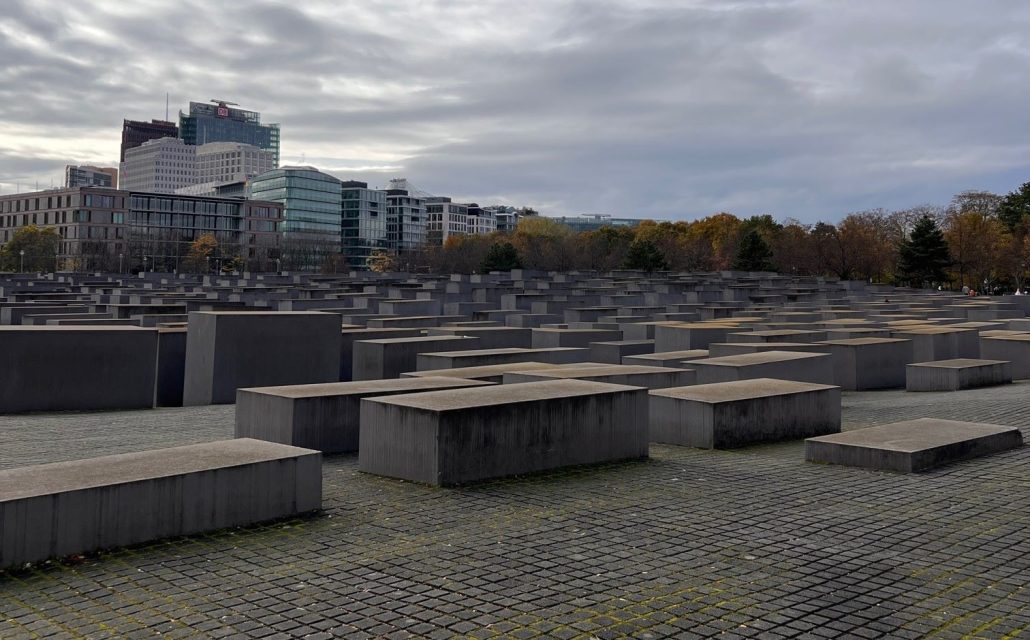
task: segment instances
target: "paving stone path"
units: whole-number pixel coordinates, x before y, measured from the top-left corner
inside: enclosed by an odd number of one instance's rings
[[[329,457],[324,465],[325,514],[318,517],[151,544],[0,575],[0,638],[303,637],[720,638],[1013,638],[1030,633],[1030,447],[911,476],[804,463],[801,441],[729,451],[707,451],[652,445],[652,460],[493,482],[456,490],[434,489],[356,473],[356,455]],[[0,468],[232,437],[233,406],[107,413],[51,414],[0,418]],[[906,394],[902,391],[844,394],[845,429],[925,416],[1021,426],[1030,442],[1030,382],[1005,387],[949,393]]]

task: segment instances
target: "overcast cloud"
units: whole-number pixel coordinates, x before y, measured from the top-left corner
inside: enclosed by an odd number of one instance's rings
[[[163,118],[166,92],[170,93],[172,118],[192,100],[227,99],[262,113],[265,122],[281,122],[283,164],[310,164],[346,179],[362,179],[377,187],[402,175],[426,191],[468,201],[531,205],[550,215],[593,213],[665,219],[692,219],[720,211],[835,221],[854,210],[947,202],[957,191],[976,188],[1004,193],[1029,180],[1030,4],[1021,0],[757,0],[609,1],[509,0],[223,2],[219,0],[79,0],[4,0],[0,26],[0,193],[61,183],[65,163],[117,164],[122,119]]]

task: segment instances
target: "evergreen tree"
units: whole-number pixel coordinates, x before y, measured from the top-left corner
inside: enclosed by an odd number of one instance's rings
[[[499,271],[509,271],[513,269],[518,269],[522,267],[521,261],[517,250],[513,244],[509,242],[502,243],[494,243],[488,251],[483,261],[481,268],[482,272]]]
[[[735,270],[752,271],[770,271],[774,269],[771,262],[772,252],[769,246],[758,232],[752,228],[745,232],[740,242],[737,253],[731,268]]]
[[[899,270],[901,278],[913,286],[922,286],[928,283],[942,282],[946,280],[945,270],[951,262],[947,243],[942,232],[932,218],[925,216],[915,223],[909,238],[903,241],[899,248]]]
[[[1030,222],[1030,182],[1024,184],[1017,190],[1009,193],[1002,200],[998,208],[998,217],[1010,231],[1014,231],[1024,223]]]
[[[630,246],[623,267],[629,269],[635,269],[642,270],[648,273],[658,270],[664,270],[668,268],[664,255],[651,240],[633,240]]]

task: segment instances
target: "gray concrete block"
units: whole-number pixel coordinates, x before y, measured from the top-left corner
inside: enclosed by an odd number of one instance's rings
[[[711,449],[734,448],[762,442],[801,438],[840,432],[841,422],[840,388],[835,386],[764,378],[650,391],[650,427],[651,441]]]
[[[1011,361],[1012,375],[1014,379],[1025,379],[1030,378],[1030,335],[1021,336],[1013,334],[1013,336],[981,338],[982,358],[989,359]]]
[[[559,329],[533,328],[532,333],[532,348],[550,348],[563,347],[588,348],[590,343],[605,341],[622,341],[622,332],[617,330],[591,329]]]
[[[622,363],[622,359],[627,356],[646,354],[651,354],[654,350],[654,340],[626,340],[625,341],[593,342],[589,344],[590,356],[590,361],[608,363],[617,365]]]
[[[1012,369],[1011,362],[999,360],[969,359],[953,359],[941,361],[921,363],[914,363],[907,365],[906,390],[911,391],[954,391],[1012,383]]]
[[[558,347],[558,348],[525,349],[515,348],[450,351],[418,354],[416,371],[426,371],[512,363],[538,361],[550,364],[567,364],[587,361],[589,357],[589,350],[585,348]]]
[[[162,327],[157,329],[158,339],[156,382],[154,406],[161,407],[174,407],[183,406],[183,397],[187,335],[187,327],[175,328],[166,328]]]
[[[0,568],[58,557],[276,519],[321,509],[321,453],[247,438],[18,468],[0,471]]]
[[[705,349],[696,349],[694,350],[688,350],[669,352],[664,352],[626,356],[622,359],[622,364],[631,365],[656,366],[661,366],[677,368],[684,368],[686,363],[692,360],[709,358],[709,351]]]
[[[927,470],[945,464],[1020,447],[1023,443],[1021,431],[1015,427],[927,418],[874,426],[806,440],[806,461],[851,466],[907,473]]]
[[[696,374],[693,370],[654,366],[626,365],[608,365],[601,363],[592,363],[586,366],[567,365],[559,367],[515,372],[508,372],[503,375],[503,384],[515,384],[536,382],[548,380],[575,379],[630,386],[636,386],[656,389],[687,386],[695,384]]]
[[[410,378],[240,389],[237,393],[235,420],[235,438],[252,438],[312,449],[328,453],[352,452],[359,450],[360,402],[361,398],[456,388],[483,386],[490,383],[453,377]]]
[[[912,361],[912,346],[909,340],[897,338],[876,338],[870,337],[828,341],[819,344],[831,355],[834,371],[834,383],[847,390],[868,390],[905,387],[905,366]]]
[[[339,316],[321,312],[191,312],[188,329],[183,401],[186,406],[233,403],[238,389],[246,387],[332,382],[338,379],[341,336]]]
[[[479,338],[462,336],[422,336],[424,337],[390,338],[355,341],[353,349],[353,377],[355,381],[397,378],[403,373],[416,370],[420,354],[452,349],[472,349],[478,347],[480,343]]]
[[[362,400],[359,464],[360,471],[439,486],[445,486],[586,464],[648,457],[647,400],[646,389],[574,380],[555,381],[433,392]]]
[[[697,371],[697,384],[703,384],[760,378],[772,378],[829,385],[834,379],[832,361],[828,354],[776,351],[763,352],[690,361],[689,367]]]
[[[157,330],[134,327],[68,326],[0,326],[0,353],[4,359],[0,370],[0,414],[35,411],[75,411],[152,408],[154,402],[158,339]]]

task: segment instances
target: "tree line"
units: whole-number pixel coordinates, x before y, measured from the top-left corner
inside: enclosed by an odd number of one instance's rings
[[[633,269],[691,271],[737,270],[769,271],[808,276],[827,276],[915,286],[969,287],[978,290],[1021,288],[1030,255],[1030,182],[1016,190],[1004,196],[982,191],[965,191],[955,196],[947,206],[926,205],[898,211],[879,209],[851,213],[837,223],[806,224],[792,218],[777,222],[769,214],[742,218],[723,212],[693,221],[643,221],[636,227],[607,227],[578,233],[546,217],[523,217],[514,233],[449,237],[443,245],[391,259],[380,256],[373,265],[381,270],[405,264],[435,273],[469,273],[518,268],[553,271]]]

